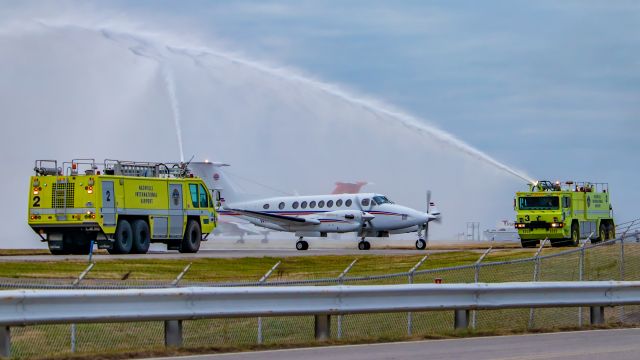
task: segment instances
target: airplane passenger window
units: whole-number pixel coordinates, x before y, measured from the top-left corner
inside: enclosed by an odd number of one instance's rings
[[[327,207],[329,208],[333,207],[333,200],[329,200],[328,202],[327,200]]]
[[[345,203],[346,207],[350,207],[352,205],[352,201],[351,199],[347,199]]]
[[[307,208],[307,202],[305,201],[304,200],[301,204],[301,208],[303,209]]]
[[[343,203],[343,200],[342,199],[338,199],[336,202],[336,206],[339,207],[341,207]]]
[[[297,209],[299,205],[299,204],[297,201],[292,204],[293,209]]]
[[[285,204],[284,202],[280,202],[279,206],[278,206],[280,210],[284,209],[285,205]]]
[[[266,209],[264,210],[269,209],[269,204],[264,204],[263,207],[263,209]]]
[[[322,200],[318,202],[318,207],[320,208],[324,208],[325,202]]]
[[[310,209],[311,208],[315,208],[316,207],[316,203],[315,201],[311,201],[309,204]]]
[[[362,206],[369,206],[370,202],[370,199],[366,198],[364,199],[362,199],[361,202]]]

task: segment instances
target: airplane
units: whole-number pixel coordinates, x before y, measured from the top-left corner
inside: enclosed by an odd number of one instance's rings
[[[240,192],[228,179],[222,168],[229,164],[210,162],[191,162],[188,167],[193,174],[202,178],[211,190],[215,191],[220,204],[218,214],[239,217],[257,226],[277,231],[292,232],[298,237],[296,244],[296,250],[306,250],[310,247],[303,237],[326,237],[328,233],[340,233],[357,232],[359,239],[358,250],[369,250],[371,246],[366,237],[387,237],[391,234],[399,234],[416,232],[418,238],[415,243],[417,250],[424,250],[427,245],[429,222],[441,220],[440,213],[430,199],[431,194],[427,191],[427,211],[423,212],[393,203],[383,194],[372,193],[281,196],[265,198],[256,197]]]
[[[239,236],[238,243],[244,243],[244,237],[251,235],[262,235],[263,237],[262,242],[268,242],[267,236],[272,230],[262,228],[263,230],[256,227],[248,221],[238,218],[240,217],[224,214],[219,214],[218,222],[213,234],[215,236],[219,235],[230,236]],[[352,194],[359,193],[362,187],[370,183],[363,181],[358,181],[356,182],[336,182],[335,187],[331,194]]]

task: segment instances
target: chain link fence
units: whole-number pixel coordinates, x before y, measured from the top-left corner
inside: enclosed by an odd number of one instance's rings
[[[408,269],[415,265],[412,271],[378,275],[363,275],[357,271],[359,262],[337,263],[328,267],[315,267],[311,258],[306,269],[290,269],[286,263],[271,259],[269,272],[263,275],[264,268],[251,270],[236,282],[197,282],[188,280],[188,272],[179,282],[128,280],[119,281],[94,279],[89,276],[74,284],[58,279],[0,279],[0,289],[56,289],[75,288],[98,289],[135,288],[157,288],[175,286],[222,286],[363,285],[422,283],[452,283],[536,281],[640,280],[640,220],[618,226],[616,239],[596,244],[586,243],[579,247],[548,255],[541,254],[532,258],[497,262],[478,262],[467,265],[439,269],[419,270],[426,257],[418,264],[395,264],[390,267]],[[158,350],[164,347],[163,322],[64,325],[43,325],[12,328],[13,358],[27,358],[70,354],[72,350],[77,353],[116,352]],[[199,348],[238,348],[261,344],[305,344],[314,340],[314,321],[313,316],[285,317],[213,319],[183,321],[184,347]],[[453,311],[430,312],[367,314],[332,316],[332,338],[344,340],[357,340],[377,338],[397,339],[406,336],[427,336],[446,335],[453,332]],[[518,331],[567,327],[578,327],[588,323],[589,308],[483,310],[472,313],[471,331]],[[608,323],[640,324],[640,306],[606,308],[605,318]]]

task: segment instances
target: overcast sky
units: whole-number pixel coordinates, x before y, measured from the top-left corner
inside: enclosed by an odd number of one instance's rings
[[[612,182],[613,192],[623,191],[636,200],[640,200],[631,185],[638,174],[637,157],[640,153],[637,138],[640,128],[640,3],[636,1],[261,1],[122,1],[111,4],[111,10],[120,14],[191,31],[231,49],[261,60],[294,67],[314,76],[374,96],[433,122],[502,161],[525,170],[534,177],[554,179],[570,178]],[[623,205],[630,211],[633,205]]]

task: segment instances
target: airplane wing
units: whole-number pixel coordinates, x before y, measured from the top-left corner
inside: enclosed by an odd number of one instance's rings
[[[227,209],[233,212],[247,216],[252,217],[271,222],[276,224],[283,225],[318,225],[322,222],[316,219],[305,218],[289,216],[275,214],[262,212],[248,210],[234,209]]]

